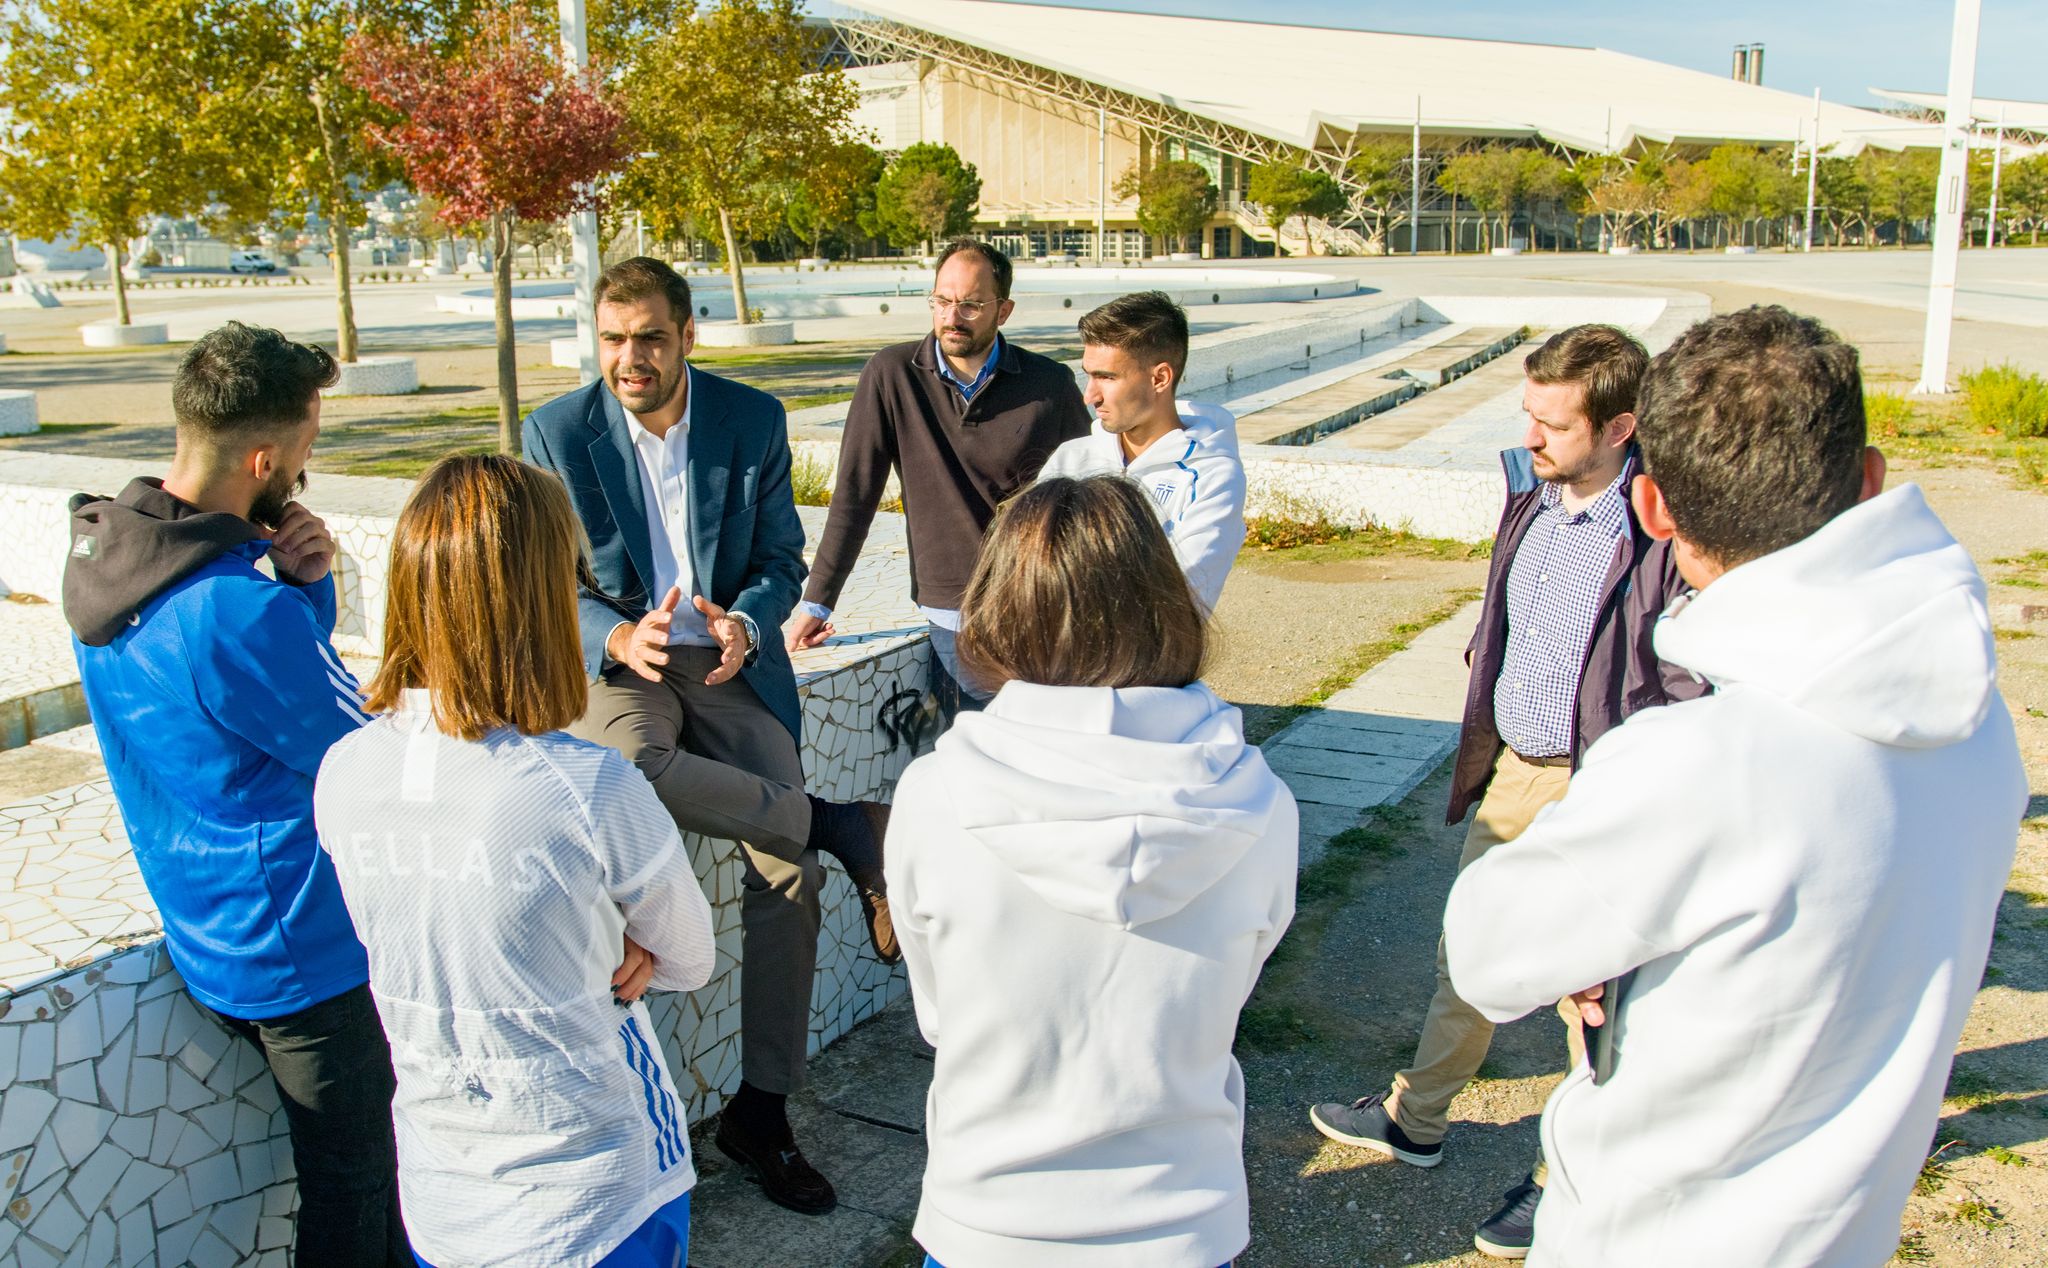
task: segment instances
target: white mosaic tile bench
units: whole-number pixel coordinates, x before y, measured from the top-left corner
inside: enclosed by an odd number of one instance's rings
[[[259,1057],[190,1002],[164,950],[155,908],[141,883],[108,785],[101,779],[0,809],[0,1209],[0,1265],[285,1264],[296,1194],[284,1119]],[[899,516],[880,516],[834,618],[842,637],[797,659],[810,790],[837,799],[885,796],[912,755],[932,734],[924,624],[907,598],[907,550]],[[711,982],[693,994],[654,996],[650,1008],[693,1120],[715,1111],[738,1081],[739,864],[733,843],[690,838],[692,858],[713,910],[719,953]],[[131,474],[125,467],[88,459],[0,454],[0,589],[55,598],[66,544],[64,502],[77,489],[115,493]],[[383,554],[405,482],[316,477],[308,496],[343,542],[341,648],[372,653],[381,634]],[[904,993],[905,978],[872,957],[849,882],[830,867],[809,1038],[814,1052]],[[808,536],[816,538],[824,512],[803,508]],[[39,657],[58,649],[68,670],[69,646],[53,634]],[[24,664],[24,683],[63,672]],[[55,606],[22,609],[44,623]]]

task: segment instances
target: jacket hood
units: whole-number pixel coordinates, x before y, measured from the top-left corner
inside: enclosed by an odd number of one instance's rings
[[[1052,687],[1007,683],[985,712],[962,714],[934,751],[967,833],[1051,907],[1126,930],[1171,916],[1217,884],[1261,838],[1286,793],[1255,747],[1245,743],[1240,713],[1199,682],[1185,688],[1098,688]]]
[[[1974,735],[1995,698],[1995,653],[1983,582],[1969,556],[1928,507],[1918,486],[1907,484],[1852,508],[1791,547],[1737,567],[1679,605],[1656,627],[1657,654],[1725,689],[1737,684],[1765,691],[1834,726],[1878,743],[1908,748],[1936,748]]]
[[[1182,427],[1191,435],[1234,455],[1240,451],[1235,416],[1224,406],[1212,403],[1177,400],[1175,404]]]
[[[172,586],[229,551],[264,536],[263,529],[236,515],[198,510],[163,490],[160,480],[137,477],[114,499],[79,493],[70,501],[72,542],[62,583],[62,605],[66,620],[83,644],[107,646],[142,608]]]

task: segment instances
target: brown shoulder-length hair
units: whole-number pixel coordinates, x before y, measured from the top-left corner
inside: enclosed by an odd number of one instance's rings
[[[407,687],[430,690],[437,722],[448,733],[471,741],[504,726],[530,736],[564,728],[585,711],[588,690],[581,659],[576,606],[576,575],[582,540],[580,525],[559,478],[507,456],[444,457],[421,477],[397,520],[390,557],[382,664],[367,689],[371,710],[391,711]]]
[[[963,602],[957,653],[967,673],[989,690],[1013,680],[1042,685],[1108,687],[1185,686],[1199,678],[1205,650],[1205,617],[1139,485],[1120,475],[1081,479],[1053,478],[1037,483],[1002,506],[992,523]]]

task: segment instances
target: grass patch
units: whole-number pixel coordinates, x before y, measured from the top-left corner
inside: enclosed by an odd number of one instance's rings
[[[1911,1263],[1928,1262],[1933,1259],[1933,1251],[1925,1245],[1925,1234],[1916,1231],[1902,1235],[1894,1256],[1895,1261]]]
[[[2035,638],[2036,634],[2031,630],[2001,628],[1994,631],[1994,638],[1998,641],[2022,641]]]
[[[1995,1228],[2003,1223],[2003,1216],[1990,1204],[1976,1198],[1971,1198],[1955,1205],[1949,1216],[1952,1220],[1985,1229]]]
[[[791,468],[791,485],[795,503],[800,506],[829,507],[833,488],[833,464],[808,454],[799,454],[793,457]]]
[[[2009,1148],[2002,1146],[1993,1146],[1986,1150],[1986,1156],[1995,1163],[2016,1168],[2023,1168],[2029,1165],[2029,1159]]]
[[[849,402],[854,398],[855,393],[851,390],[793,394],[780,398],[785,409],[792,412],[804,408],[838,404]]]
[[[1476,588],[1465,587],[1451,591],[1444,602],[1417,621],[1396,624],[1386,638],[1356,648],[1342,663],[1296,702],[1302,707],[1316,707],[1390,656],[1407,648],[1414,637],[1447,619],[1466,604],[1480,597],[1481,591]]]
[[[2009,439],[2038,438],[2048,435],[2048,380],[2006,363],[1960,374],[1958,381],[1963,390],[1966,413],[1971,425],[1986,432],[1996,431]]]
[[[1955,1068],[1951,1074],[1944,1100],[1947,1105],[1966,1111],[1987,1106],[2001,1099],[2004,1094],[1994,1087],[1990,1079],[1979,1071]]]
[[[1910,399],[1893,392],[1866,388],[1865,403],[1870,438],[1893,457],[1906,457],[1937,466],[1957,457],[1987,460],[2005,470],[2022,488],[2048,489],[2048,427],[2041,431],[2009,430],[1999,419],[2016,416],[2010,410],[2030,407],[2006,403],[1990,385],[1972,395],[1967,386],[1976,376],[1964,375],[1965,391],[1951,400]]]
[[[1358,528],[1338,521],[1324,502],[1282,489],[1266,488],[1254,500],[1262,511],[1247,517],[1247,534],[1244,551],[1259,554],[1285,550],[1293,561],[1315,563],[1392,556],[1454,560],[1490,558],[1492,542],[1470,543],[1423,536],[1374,524]]]

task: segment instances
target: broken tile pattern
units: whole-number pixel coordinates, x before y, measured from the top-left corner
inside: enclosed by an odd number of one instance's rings
[[[110,788],[102,779],[0,809],[0,1209],[0,1264],[284,1264],[297,1200],[288,1138],[273,1086],[254,1050],[221,1028],[187,996],[162,944],[155,906],[142,886]],[[832,799],[886,798],[903,766],[935,736],[925,628],[908,598],[907,555],[900,517],[881,516],[835,613],[836,640],[796,658],[809,788]],[[718,956],[712,979],[696,993],[654,996],[651,1010],[693,1120],[717,1110],[739,1081],[740,864],[734,843],[692,837],[690,854],[713,910]],[[906,993],[904,976],[873,958],[851,885],[829,861],[809,1045],[814,1052]],[[343,545],[341,648],[361,654],[380,639],[381,571],[349,561],[383,558],[391,518],[326,513]],[[821,529],[823,512],[803,508],[809,536]],[[0,495],[0,535],[12,532]]]

